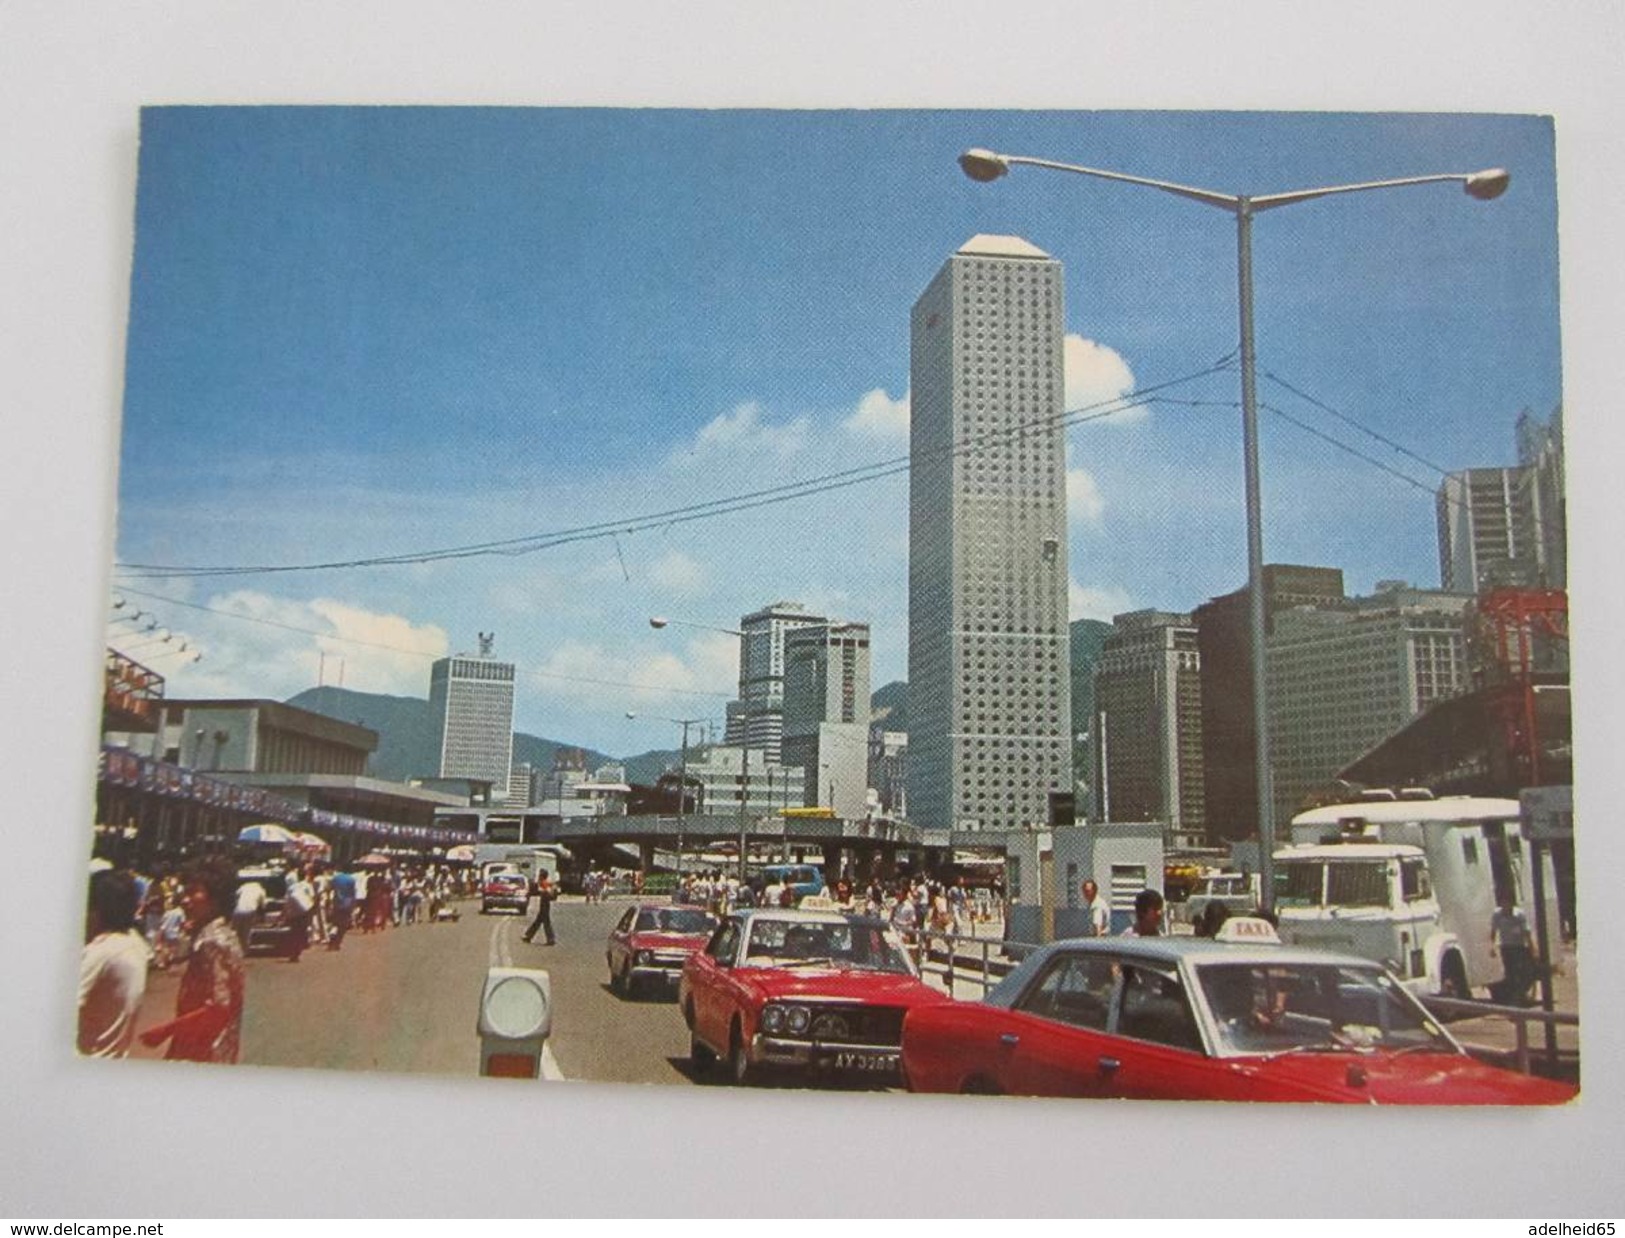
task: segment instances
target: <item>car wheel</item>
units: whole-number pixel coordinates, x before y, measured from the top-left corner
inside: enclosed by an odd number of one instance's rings
[[[609,986],[612,992],[619,996],[624,994],[622,974],[614,967],[613,962],[609,962]]]
[[[961,1094],[968,1095],[1001,1095],[1000,1089],[990,1080],[984,1076],[977,1075],[965,1080],[960,1089]]]
[[[632,973],[632,966],[630,958],[622,969],[620,982],[622,995],[629,999],[635,997],[635,980]]]
[[[1441,969],[1440,996],[1461,1000],[1470,1000],[1471,994],[1464,965],[1459,955],[1453,953],[1445,957]]]
[[[696,1074],[705,1074],[709,1072],[716,1062],[716,1056],[712,1050],[699,1039],[697,1035],[691,1033],[689,1054],[692,1066]]]
[[[758,1081],[759,1073],[749,1060],[742,1037],[736,1026],[731,1042],[728,1065],[730,1081],[736,1086],[746,1087],[755,1085]]]

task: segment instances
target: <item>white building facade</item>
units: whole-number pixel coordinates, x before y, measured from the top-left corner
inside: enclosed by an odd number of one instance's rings
[[[929,828],[1012,830],[1047,825],[1053,795],[1071,792],[1069,648],[1065,479],[1062,269],[1057,261],[1019,237],[976,236],[951,257],[912,309],[911,412],[908,804],[911,818]]]
[[[504,797],[510,786],[512,770],[515,665],[490,656],[491,640],[482,634],[480,654],[459,654],[436,661],[431,669],[430,704],[438,726],[438,777],[478,780],[489,783],[498,797]]]

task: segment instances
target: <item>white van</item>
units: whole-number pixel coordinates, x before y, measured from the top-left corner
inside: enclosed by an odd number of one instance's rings
[[[1294,847],[1277,855],[1277,861],[1300,854],[1302,846],[1384,845],[1417,849],[1424,856],[1430,898],[1439,907],[1440,931],[1456,939],[1448,948],[1436,948],[1428,959],[1426,992],[1467,995],[1499,978],[1502,968],[1491,947],[1490,922],[1502,896],[1508,897],[1533,923],[1534,883],[1519,805],[1516,800],[1487,797],[1432,797],[1421,793],[1402,793],[1399,798],[1329,805],[1297,815],[1290,826]],[[1547,869],[1545,897],[1548,907],[1556,907],[1555,875]],[[1409,949],[1418,949],[1414,929]],[[1413,880],[1410,902],[1418,901]]]

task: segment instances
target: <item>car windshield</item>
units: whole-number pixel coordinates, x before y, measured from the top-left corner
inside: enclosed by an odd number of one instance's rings
[[[716,926],[717,922],[714,917],[700,910],[676,907],[672,908],[646,908],[639,911],[633,931],[654,931],[684,934],[709,934]]]
[[[1287,860],[1280,865],[1276,877],[1277,905],[1288,907],[1383,907],[1389,905],[1387,862],[1380,860],[1343,860],[1333,861]]]
[[[757,919],[752,924],[742,965],[758,967],[780,966],[787,967],[822,965],[850,969],[912,974],[913,969],[895,936],[882,925],[832,921],[800,921],[780,919]]]
[[[1456,1052],[1435,1021],[1381,968],[1311,963],[1211,963],[1202,964],[1197,970],[1199,987],[1214,1017],[1220,1055],[1268,1055],[1281,1052],[1427,1050],[1449,1053]]]

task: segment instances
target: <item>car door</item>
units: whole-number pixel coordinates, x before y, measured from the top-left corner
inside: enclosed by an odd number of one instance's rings
[[[629,949],[629,938],[637,913],[636,908],[629,908],[611,931],[608,950],[610,971],[616,972],[623,966]]]
[[[1013,1014],[990,1033],[999,1041],[993,1050],[1000,1089],[1013,1094],[1080,1097],[1108,1096],[1116,1061],[1107,1029],[1116,978],[1112,958],[1101,953],[1065,953],[1055,956],[1013,1007]]]
[[[693,982],[690,987],[690,998],[693,1008],[694,1030],[701,1040],[724,1052],[727,1047],[726,996],[723,991],[739,947],[740,929],[738,920],[729,919],[717,930],[704,950],[696,954],[692,962]]]
[[[1237,1082],[1226,1063],[1207,1056],[1187,989],[1175,965],[1126,958],[1121,960],[1118,989],[1114,1006],[1111,1042],[1115,1063],[1105,1095],[1141,1099],[1231,1099]]]

